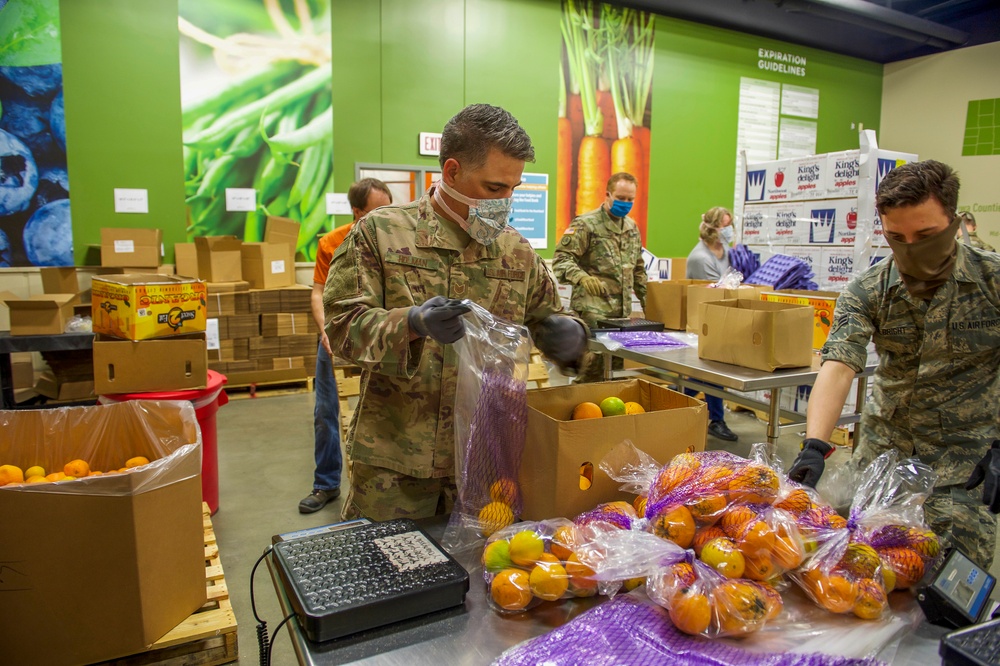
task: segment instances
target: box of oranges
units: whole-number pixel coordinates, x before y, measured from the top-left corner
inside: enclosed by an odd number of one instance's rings
[[[201,507],[201,439],[193,406],[187,401],[133,401],[104,406],[4,412],[0,440],[0,588],[3,592],[3,607],[13,612],[0,612],[0,641],[3,664],[41,665],[103,662],[142,651],[200,607],[206,600],[203,521]]]
[[[206,330],[207,308],[206,283],[192,278],[159,275],[125,274],[94,277],[92,283],[92,316],[94,333],[135,341],[202,332]]]
[[[552,387],[528,391],[528,422],[519,478],[523,496],[522,519],[530,520],[575,516],[603,502],[632,499],[599,466],[603,456],[626,439],[664,465],[682,451],[704,451],[707,434],[707,409],[704,403],[646,380],[635,378],[623,380]]]

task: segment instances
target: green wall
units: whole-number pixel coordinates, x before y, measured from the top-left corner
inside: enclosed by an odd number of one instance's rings
[[[101,227],[135,227],[162,228],[168,261],[172,260],[173,243],[186,241],[180,105],[178,16],[176,2],[136,2],[132,0],[60,0],[68,172],[71,180],[71,203],[76,263],[99,262],[99,254],[87,255],[88,245],[99,244]],[[149,214],[115,214],[113,188],[147,188]]]
[[[525,170],[550,174],[550,248],[554,225],[558,67],[561,51],[561,0],[335,0],[332,4],[332,33],[335,189],[345,191],[353,179],[355,162],[437,165],[437,159],[418,156],[417,136],[420,131],[439,132],[448,118],[470,102],[501,104],[515,115],[533,138],[538,161]],[[136,2],[132,0],[62,0],[63,52],[71,197],[77,260],[82,262],[88,245],[98,243],[101,226],[162,227],[169,261],[173,243],[184,240],[186,220],[182,168],[177,6],[174,2]],[[883,66],[807,48],[662,17],[656,22],[656,60],[653,84],[649,248],[660,257],[686,255],[696,240],[696,222],[707,207],[732,204],[740,76],[745,76],[820,89],[817,152],[856,148],[858,138],[852,122],[878,129]],[[784,75],[757,69],[758,47],[807,56],[807,77]],[[149,215],[120,215],[113,212],[113,187],[148,188],[150,203]]]

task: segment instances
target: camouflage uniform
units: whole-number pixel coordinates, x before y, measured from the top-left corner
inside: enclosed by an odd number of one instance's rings
[[[969,245],[976,248],[991,252],[995,252],[995,249],[980,238],[975,231],[968,231],[969,239]]]
[[[591,327],[595,327],[598,319],[630,317],[632,312],[631,296],[634,291],[643,308],[645,307],[647,280],[642,254],[641,236],[636,224],[629,216],[616,223],[603,205],[597,209],[575,218],[556,248],[552,264],[556,277],[564,283],[574,285],[571,298],[571,309]],[[595,381],[603,378],[603,358],[599,355],[590,355],[581,372],[581,381]],[[588,275],[600,278],[608,292],[608,296],[592,296],[577,283]]]
[[[988,569],[994,553],[996,519],[978,499],[982,488],[967,493],[962,486],[998,434],[998,408],[1000,393],[1000,256],[972,249],[959,242],[953,274],[929,302],[914,298],[905,289],[893,260],[880,261],[852,281],[837,301],[832,331],[822,351],[823,360],[837,360],[860,372],[866,364],[868,340],[873,339],[880,358],[874,379],[872,397],[864,406],[853,459],[860,469],[889,447],[896,447],[905,457],[916,456],[939,474],[933,496],[925,503],[926,518],[935,531],[968,553],[978,563]]]
[[[351,484],[351,496],[396,488],[400,496],[442,491],[443,483],[421,489],[407,480],[385,481],[393,473],[421,479],[449,479],[455,475],[453,416],[457,378],[457,354],[451,345],[443,345],[428,337],[409,341],[408,310],[436,295],[473,301],[506,320],[526,324],[534,336],[541,320],[562,310],[554,279],[527,240],[512,228],[507,228],[490,247],[471,240],[458,226],[439,217],[432,208],[430,190],[416,202],[377,209],[355,225],[333,258],[324,296],[328,333],[333,349],[362,367],[359,403],[350,426],[346,447],[350,461],[379,469],[380,480],[369,482],[375,471]],[[367,501],[345,502],[345,515],[381,505],[385,512],[367,517],[384,519],[406,515],[423,517],[424,497],[413,502]]]

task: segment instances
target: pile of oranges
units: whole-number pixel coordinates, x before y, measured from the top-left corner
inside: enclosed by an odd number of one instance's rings
[[[0,486],[10,485],[35,484],[69,481],[90,477],[126,473],[151,462],[144,456],[137,456],[127,459],[122,468],[105,471],[92,470],[90,464],[84,459],[74,459],[63,466],[62,471],[47,473],[43,467],[38,465],[31,466],[26,469],[13,465],[0,465]]]
[[[618,397],[611,396],[604,399],[599,404],[587,401],[577,404],[572,413],[571,420],[576,420],[626,415],[645,414],[645,410],[640,403],[632,401],[624,401]]]

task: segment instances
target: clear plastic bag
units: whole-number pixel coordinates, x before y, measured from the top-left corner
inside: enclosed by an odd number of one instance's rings
[[[92,320],[90,316],[73,315],[67,323],[64,332],[67,333],[88,333],[93,331]]]
[[[518,478],[527,422],[527,381],[531,344],[527,328],[493,316],[489,311],[470,301],[462,301],[472,309],[464,315],[465,335],[452,346],[458,357],[458,374],[454,413],[456,476],[458,497],[442,541],[445,548],[455,551],[481,546],[483,538],[513,523],[522,513],[522,501]]]
[[[54,493],[117,496],[142,493],[198,475],[201,471],[201,433],[192,404],[180,401],[131,401],[109,405],[32,410],[0,411],[0,460],[25,470],[36,465],[51,473],[62,472],[66,464],[76,460],[84,461],[95,475],[70,480],[6,485],[0,488],[0,492]],[[151,462],[120,472],[128,460],[140,456]]]
[[[731,267],[726,269],[726,270],[716,283],[710,286],[719,288],[732,289],[736,289],[743,283],[744,275]]]
[[[937,476],[928,466],[914,459],[899,462],[895,449],[878,456],[861,475],[848,518],[844,526],[826,528],[811,526],[819,545],[813,557],[793,578],[817,604],[833,613],[852,613],[862,619],[877,620],[885,618],[889,607],[888,594],[895,589],[907,589],[920,581],[926,568],[940,552],[940,542],[924,521],[922,504],[932,490]]]

